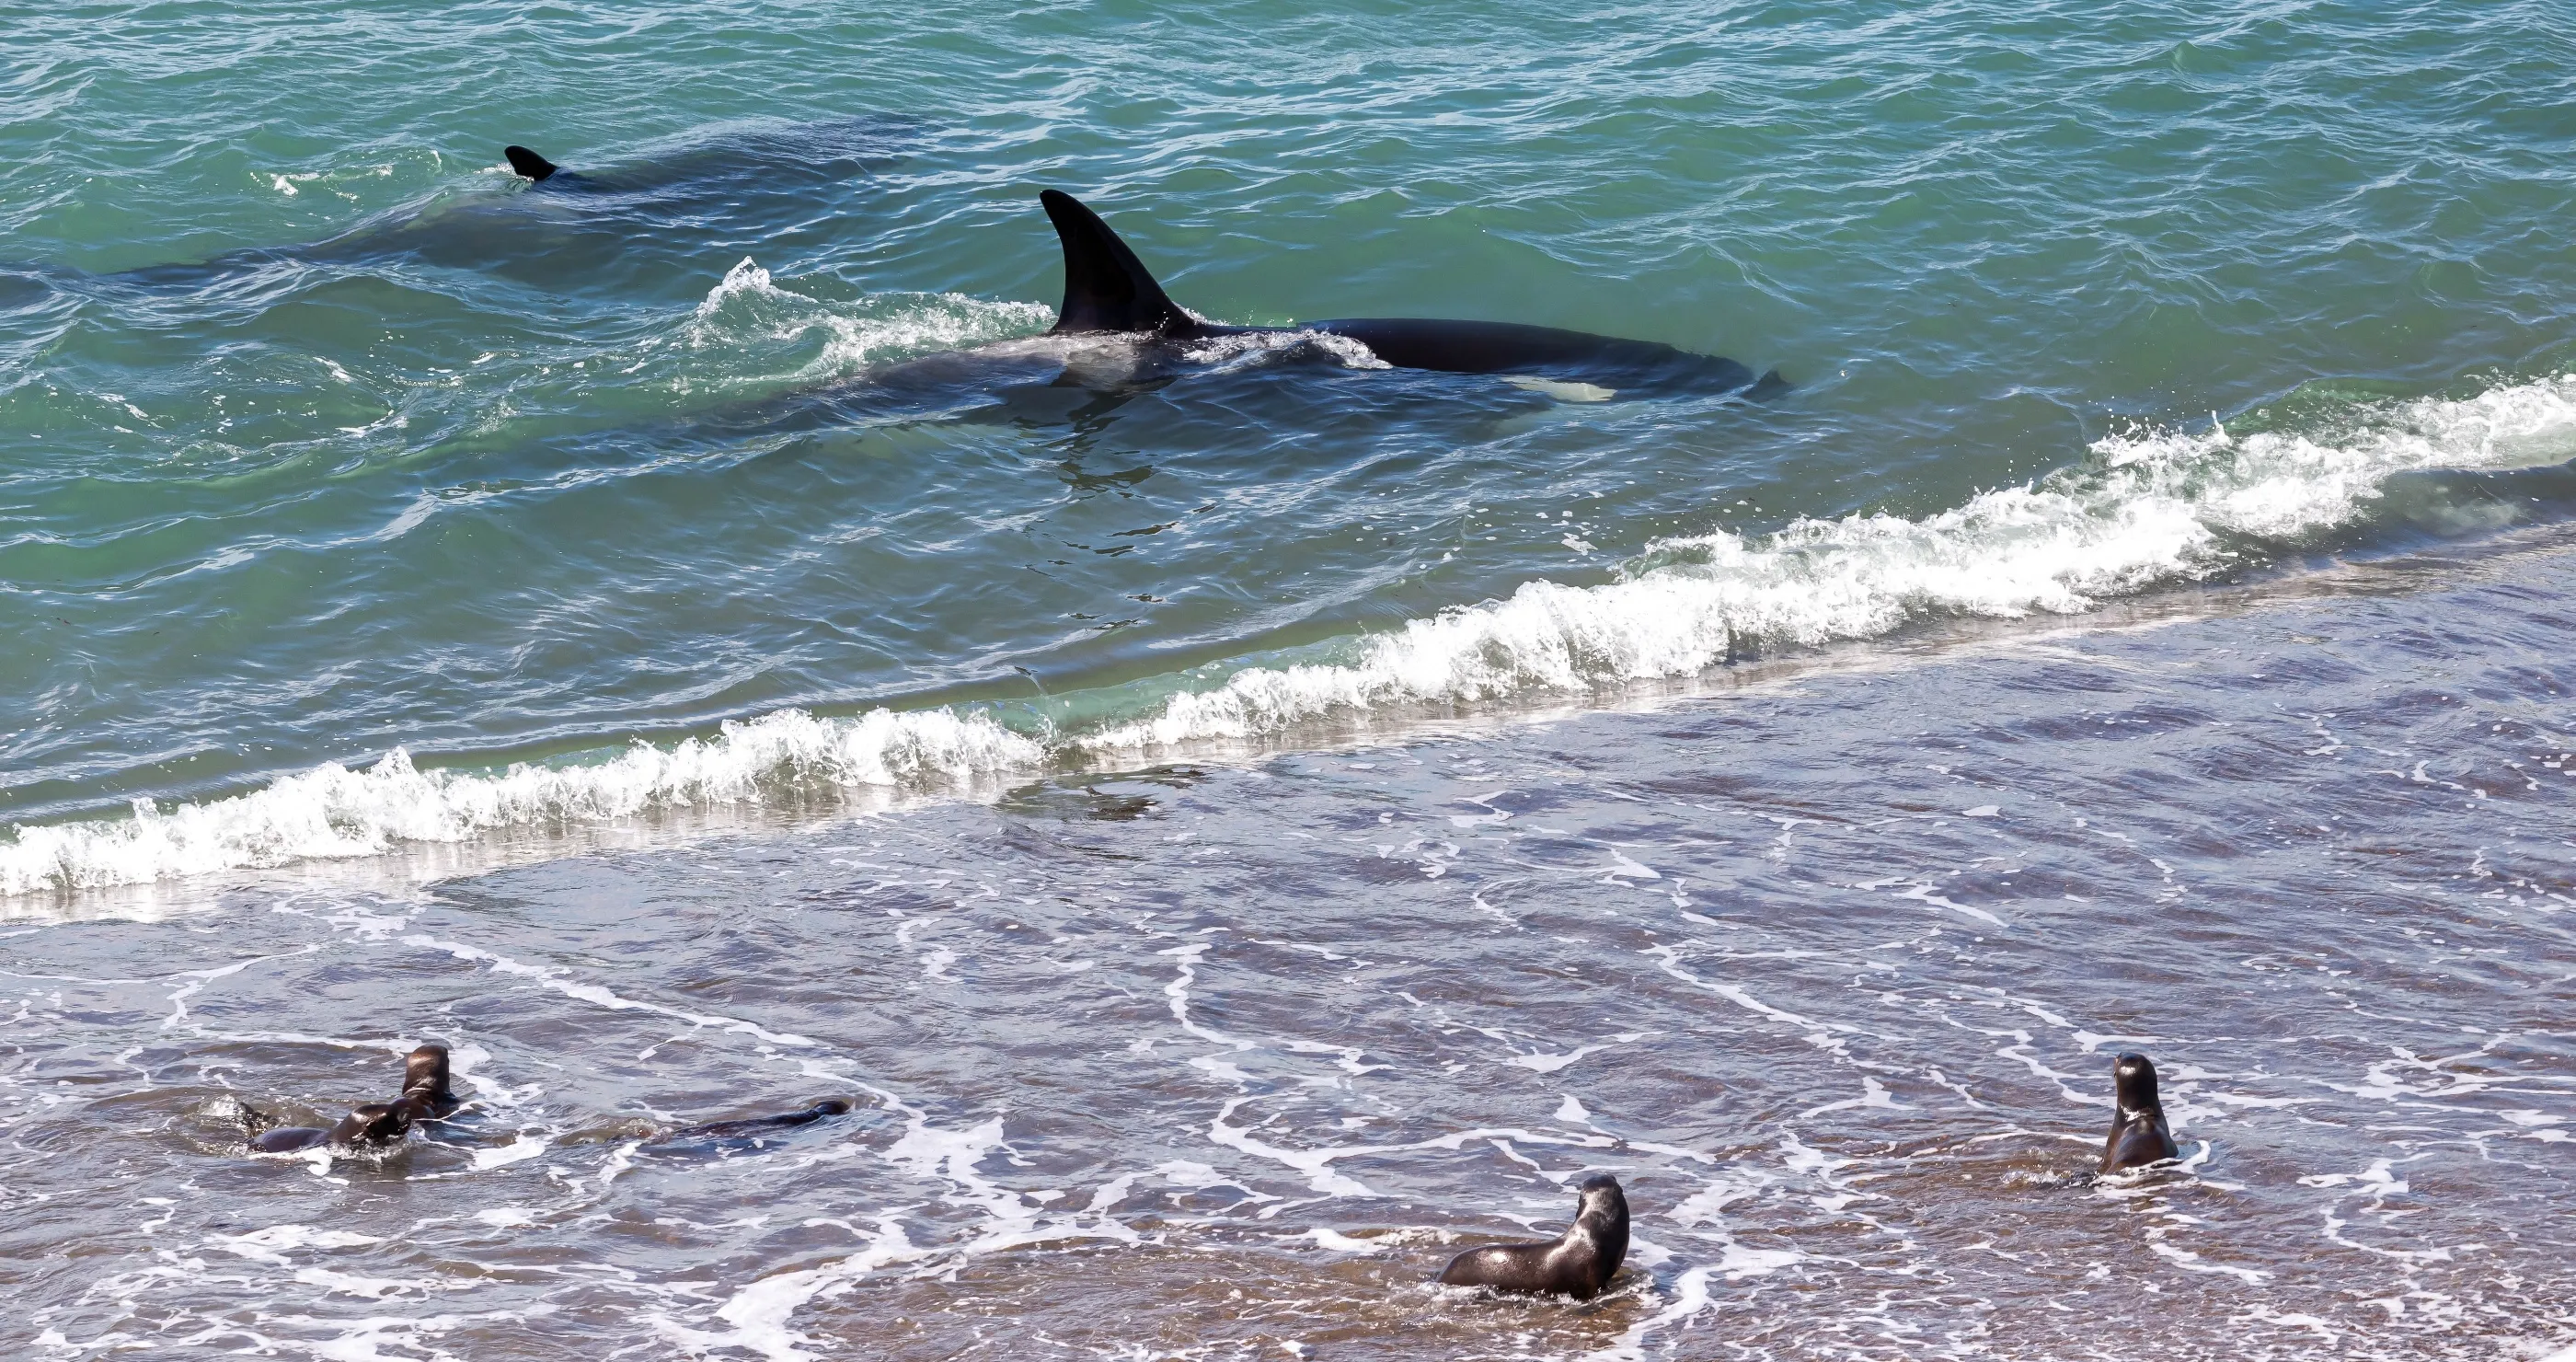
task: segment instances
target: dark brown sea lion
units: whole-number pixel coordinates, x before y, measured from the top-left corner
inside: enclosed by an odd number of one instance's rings
[[[447,1117],[463,1104],[452,1092],[449,1055],[446,1046],[425,1043],[406,1056],[404,1094],[393,1102],[361,1104],[331,1127],[271,1126],[269,1116],[244,1105],[241,1109],[251,1151],[263,1153],[290,1153],[321,1146],[352,1149],[379,1148],[401,1142],[416,1121]]]
[[[2099,1171],[2108,1173],[2180,1158],[2180,1150],[2171,1135],[2161,1107],[2155,1070],[2148,1057],[2133,1053],[2120,1055],[2115,1063],[2116,1113],[2106,1141]]]
[[[462,1106],[462,1101],[452,1093],[449,1052],[447,1047],[433,1043],[418,1046],[406,1058],[404,1096],[424,1096],[430,1107],[430,1115],[443,1118]]]
[[[1622,1188],[1614,1177],[1604,1174],[1587,1178],[1580,1186],[1578,1215],[1572,1225],[1558,1240],[1484,1246],[1468,1250],[1451,1261],[1438,1280],[1444,1285],[1483,1286],[1509,1292],[1562,1294],[1585,1300],[1601,1292],[1620,1267],[1628,1245],[1630,1216]]]
[[[851,1111],[853,1104],[843,1098],[821,1099],[802,1110],[782,1114],[707,1123],[679,1128],[650,1137],[654,1143],[704,1139],[711,1140],[754,1138],[775,1131],[806,1125]]]

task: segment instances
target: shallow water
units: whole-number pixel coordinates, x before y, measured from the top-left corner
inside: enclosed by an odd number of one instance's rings
[[[332,1357],[1712,1357],[2531,1357],[2576,1333],[2576,1032],[2565,638],[2576,554],[2548,548],[2368,575],[2308,600],[2206,601],[2208,618],[1987,640],[1895,666],[1810,670],[1670,707],[1462,737],[1030,783],[1001,797],[498,871],[399,895],[272,886],[162,921],[22,922],[8,939],[12,1345],[80,1357],[135,1343]],[[1426,1285],[1457,1244],[1561,1225],[1580,1174],[1616,1172],[1638,1214],[1629,1270],[1593,1304],[1499,1302]],[[453,1044],[474,1107],[381,1163],[242,1157],[233,1104],[319,1113],[385,1087],[419,1039]],[[2113,1053],[2155,1056],[2186,1163],[2123,1181],[2095,1181]],[[804,1103],[849,1095],[859,1110],[756,1148],[644,1144],[652,1128]]]
[[[0,155],[0,638],[0,1259],[0,1353],[453,1357],[2527,1357],[2576,1346],[2576,941],[2576,718],[2564,657],[2576,592],[2573,41],[2557,5],[1995,6],[1259,7],[1194,1],[1143,8],[913,6],[880,18],[720,3],[375,12],[182,4],[13,16]],[[1184,304],[1225,323],[1408,314],[1574,326],[1782,368],[1795,389],[1767,401],[1405,371],[1312,335],[1171,356],[1046,336],[1061,286],[1043,186],[1092,201]],[[1559,1227],[1584,1172],[1619,1175],[1639,1216],[1628,1274],[1596,1303],[1494,1301],[1426,1285],[1459,1244]],[[241,1107],[317,1121],[389,1092],[405,1048],[450,1042],[475,1105],[381,1161],[244,1157]],[[2188,1160],[2140,1179],[2090,1180],[2119,1050],[2155,1055]],[[837,1094],[858,1109],[758,1146],[649,1136]],[[516,141],[585,179],[529,188],[499,164]]]

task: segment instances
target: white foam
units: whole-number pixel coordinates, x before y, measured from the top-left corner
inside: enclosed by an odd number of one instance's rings
[[[1675,1300],[1656,1314],[1631,1326],[1618,1340],[1609,1346],[1586,1355],[1586,1362],[1643,1362],[1645,1341],[1654,1332],[1685,1324],[1696,1316],[1711,1309],[1713,1302],[1708,1290],[1709,1268],[1697,1266],[1682,1274],[1674,1283]]]
[[[1394,1239],[1363,1239],[1343,1234],[1326,1227],[1314,1227],[1295,1237],[1311,1239],[1318,1248],[1333,1252],[1371,1255],[1383,1252],[1396,1244]]]
[[[837,1295],[875,1270],[924,1257],[924,1252],[911,1245],[899,1224],[889,1218],[878,1221],[874,1238],[856,1253],[823,1266],[766,1276],[736,1291],[715,1313],[730,1328],[722,1333],[692,1329],[666,1317],[653,1320],[657,1330],[695,1355],[739,1349],[757,1354],[770,1362],[804,1362],[816,1355],[804,1350],[813,1340],[788,1327],[794,1311],[819,1296]]]
[[[680,339],[692,350],[762,351],[775,349],[814,354],[790,373],[761,375],[762,381],[817,382],[851,376],[869,366],[935,352],[959,350],[1042,331],[1054,321],[1054,311],[1041,304],[977,299],[955,293],[874,295],[849,303],[825,302],[777,285],[769,272],[745,256],[703,298]]]
[[[2227,535],[2294,541],[2361,516],[2392,474],[2431,468],[2510,469],[2560,461],[2576,451],[2576,375],[2497,387],[2476,397],[2362,404],[2337,436],[2200,432],[2120,435],[2096,442],[2086,463],[2025,486],[1983,491],[1958,507],[1913,521],[1883,513],[1796,522],[1765,536],[1721,532],[1658,543],[1617,581],[1583,588],[1530,580],[1506,599],[1450,609],[1351,645],[1341,660],[1242,669],[1211,690],[1173,694],[1142,716],[1041,739],[945,709],[819,720],[794,709],[725,725],[720,736],[661,748],[639,743],[609,762],[569,767],[517,765],[497,774],[418,770],[400,749],[362,772],[329,763],[241,796],[164,810],[139,800],[130,818],[19,828],[0,847],[0,898],[383,854],[405,844],[462,842],[498,831],[541,831],[661,810],[757,803],[765,786],[814,781],[885,788],[1035,771],[1060,757],[1113,761],[1206,741],[1270,737],[1301,723],[1364,710],[1475,705],[1697,674],[1747,643],[1806,645],[1876,637],[1919,619],[2085,612],[2107,597],[2227,567]],[[738,335],[849,324],[840,365],[1026,332],[1046,310],[945,298],[868,318],[787,292],[747,260],[710,293],[694,324]],[[1341,338],[1268,333],[1212,346],[1211,362]],[[1926,903],[2003,926],[1992,914],[1921,891]]]
[[[1349,662],[1245,669],[1214,690],[1176,695],[1156,715],[1092,734],[1082,745],[1095,751],[1148,750],[1202,739],[1257,737],[1338,711],[1462,703],[1699,673],[1746,643],[1809,645],[1879,636],[1917,619],[1945,616],[2016,618],[2039,612],[2070,614],[2157,582],[2201,578],[2229,564],[2223,533],[2294,539],[2356,519],[2390,475],[2422,468],[2519,468],[2576,454],[2576,375],[2497,388],[2470,400],[2421,399],[2361,409],[2341,439],[2224,431],[2123,435],[2096,442],[2086,463],[2030,485],[1984,491],[1957,508],[1912,521],[1883,513],[1798,521],[1766,537],[1720,532],[1656,544],[1644,569],[1588,589],[1532,580],[1504,600],[1451,609],[1368,641]]]
[[[210,1243],[236,1255],[254,1261],[281,1266],[290,1264],[286,1252],[301,1248],[344,1248],[381,1243],[381,1239],[348,1231],[318,1229],[303,1224],[282,1224],[235,1236],[216,1236]]]
[[[149,801],[136,800],[131,818],[16,828],[14,840],[0,844],[0,895],[142,883],[244,867],[276,867],[303,860],[376,856],[406,842],[458,843],[495,830],[621,818],[677,807],[759,802],[765,786],[814,779],[847,786],[903,787],[1033,766],[1045,756],[1039,744],[986,718],[942,709],[899,714],[880,709],[850,720],[818,719],[794,709],[723,725],[717,737],[660,748],[638,742],[607,762],[563,768],[518,763],[497,774],[418,769],[400,748],[364,771],[327,763],[248,794],[162,811]]]
[[[1291,330],[1255,330],[1211,337],[1183,353],[1187,360],[1224,370],[1252,367],[1281,360],[1319,354],[1344,368],[1381,369],[1392,367],[1359,341],[1340,335],[1303,329]]]

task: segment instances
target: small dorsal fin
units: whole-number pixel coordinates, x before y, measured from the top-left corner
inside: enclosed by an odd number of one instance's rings
[[[1066,290],[1055,333],[1116,332],[1182,337],[1198,334],[1198,323],[1172,302],[1123,241],[1092,210],[1068,194],[1053,189],[1041,191],[1041,202],[1058,232],[1063,247]]]
[[[504,148],[504,155],[514,172],[534,182],[542,182],[555,173],[559,167],[525,146],[512,145]]]

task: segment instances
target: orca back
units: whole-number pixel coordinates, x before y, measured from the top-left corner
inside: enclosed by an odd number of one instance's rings
[[[1401,318],[1357,318],[1302,322],[1301,327],[1357,340],[1390,366],[1460,373],[1518,375],[1600,382],[1609,387],[1688,386],[1716,391],[1744,388],[1756,381],[1751,369],[1733,360],[1683,350],[1655,342],[1618,338],[1559,328],[1515,323]]]

